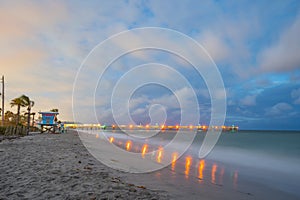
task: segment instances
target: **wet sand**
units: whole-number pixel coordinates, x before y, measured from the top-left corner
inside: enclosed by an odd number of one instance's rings
[[[12,140],[3,140],[0,144],[0,199],[168,199],[172,198],[164,191],[145,188],[143,185],[136,185],[125,180],[133,174],[128,174],[117,171],[107,167],[92,157],[82,144],[76,132],[68,132],[70,133],[57,135],[55,134],[36,134]]]

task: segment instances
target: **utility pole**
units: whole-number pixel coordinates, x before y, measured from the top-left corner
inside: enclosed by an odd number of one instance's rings
[[[1,123],[3,127],[4,123],[4,83],[5,85],[4,78],[4,74],[2,77],[2,94],[1,92],[2,100],[2,111],[1,109],[2,113],[2,123]]]

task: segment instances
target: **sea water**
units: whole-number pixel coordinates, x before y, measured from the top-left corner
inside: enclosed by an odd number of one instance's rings
[[[300,132],[282,131],[240,131],[235,133],[226,133],[222,134],[217,144],[207,159],[220,162],[229,165],[236,166],[243,175],[249,180],[280,190],[282,190],[300,197],[299,187],[300,183]]]
[[[224,187],[232,186],[237,191],[244,191],[248,194],[255,194],[258,199],[271,198],[277,197],[277,193],[283,197],[287,194],[289,198],[300,198],[300,193],[299,189],[300,181],[300,132],[284,131],[240,131],[236,132],[223,132],[214,148],[206,158],[198,158],[198,153],[207,132],[197,132],[193,143],[183,156],[177,161],[176,166],[171,165],[159,172],[164,174],[166,180],[171,179],[175,185],[181,183],[183,178],[192,193],[200,189],[195,183],[195,180],[201,179],[201,182],[215,184]],[[177,131],[163,131],[152,137],[144,139],[140,138],[136,138],[119,131],[112,131],[108,130],[103,132],[108,137],[114,137],[116,141],[121,141],[125,142],[130,140],[132,143],[132,147],[137,146],[141,147],[142,144],[146,143],[154,150],[165,145],[173,139]],[[200,163],[205,161],[205,166],[202,173],[200,178]],[[188,157],[190,165],[187,166]],[[137,131],[138,136],[141,130]],[[179,140],[177,145],[181,145]],[[134,131],[130,133],[134,135]]]

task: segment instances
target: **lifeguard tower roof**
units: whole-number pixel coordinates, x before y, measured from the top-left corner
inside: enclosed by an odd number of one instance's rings
[[[58,115],[60,113],[56,112],[53,112],[49,111],[43,112],[41,111],[37,113],[42,114],[51,114]]]

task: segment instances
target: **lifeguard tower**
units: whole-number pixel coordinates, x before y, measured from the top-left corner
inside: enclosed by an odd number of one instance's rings
[[[42,120],[38,123],[41,127],[41,133],[46,132],[55,133],[58,123],[56,122],[57,116],[60,113],[56,112],[39,112],[40,115]]]

